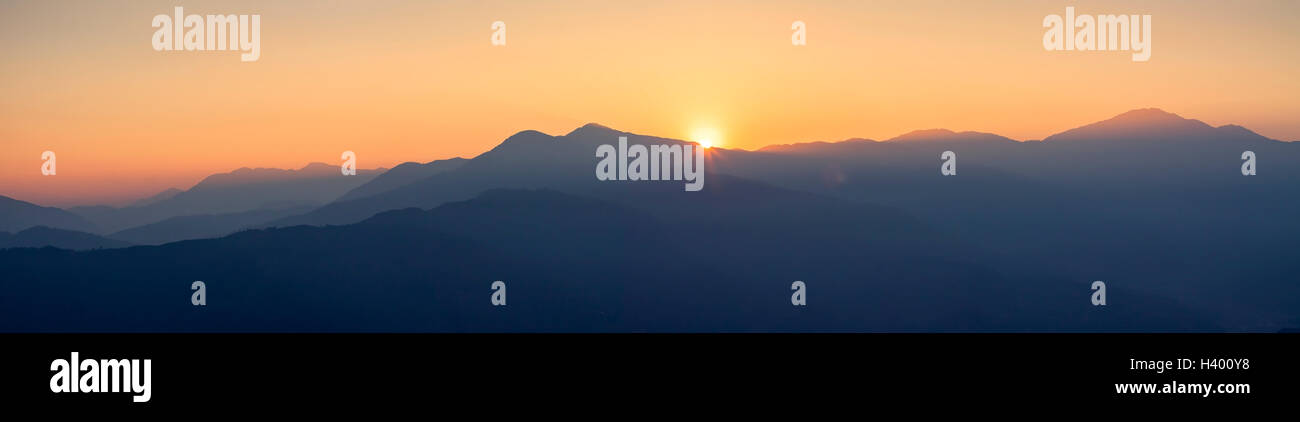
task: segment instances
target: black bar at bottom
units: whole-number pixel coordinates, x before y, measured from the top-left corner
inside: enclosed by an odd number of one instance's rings
[[[25,407],[96,406],[130,408],[244,406],[357,405],[455,406],[498,400],[623,400],[657,402],[674,398],[737,397],[749,403],[790,403],[804,397],[844,397],[886,404],[895,399],[1024,400],[1069,403],[1089,402],[1242,404],[1284,401],[1296,397],[1298,334],[550,334],[0,334],[0,358],[5,364],[2,401]],[[73,351],[81,360],[150,359],[149,401],[137,404],[134,393],[52,392],[55,360],[69,360]],[[1155,392],[1117,392],[1118,385],[1155,385]],[[1191,384],[1211,384],[1209,395],[1187,389]]]

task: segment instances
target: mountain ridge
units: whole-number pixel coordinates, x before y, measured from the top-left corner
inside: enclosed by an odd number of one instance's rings
[[[0,232],[0,249],[19,248],[36,248],[49,247],[72,250],[111,249],[132,246],[130,242],[112,239],[84,232],[54,228],[43,226],[34,226],[16,233]]]
[[[818,141],[771,144],[752,150],[772,152],[784,150],[788,151],[797,149],[801,146],[820,147],[843,143],[859,143],[864,141],[879,142],[900,142],[924,140],[941,140],[954,141],[960,138],[991,140],[1005,140],[1020,143],[1029,143],[1051,141],[1060,141],[1079,136],[1081,129],[1084,133],[1091,134],[1100,128],[1109,129],[1120,128],[1146,130],[1153,127],[1162,130],[1173,128],[1185,129],[1190,128],[1211,129],[1226,136],[1251,137],[1269,141],[1286,142],[1266,137],[1238,124],[1226,124],[1216,127],[1195,119],[1191,119],[1157,108],[1141,108],[1127,111],[1109,118],[1052,134],[1041,139],[1031,140],[1018,140],[993,133],[973,131],[958,131],[942,128],[914,130],[882,141],[875,141],[869,138],[850,138],[839,141]]]
[[[9,232],[18,232],[34,226],[43,226],[88,232],[97,230],[96,225],[88,219],[66,210],[55,207],[47,207],[5,196],[0,196],[0,231]]]

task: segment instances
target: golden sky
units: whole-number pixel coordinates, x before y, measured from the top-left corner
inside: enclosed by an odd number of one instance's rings
[[[525,128],[559,135],[590,121],[637,133],[689,139],[703,130],[717,133],[716,145],[750,149],[770,144],[860,137],[883,139],[913,130],[938,127],[991,132],[1022,140],[1036,139],[1137,108],[1156,107],[1215,125],[1236,123],[1278,140],[1300,140],[1300,30],[1300,2],[1286,0],[1200,1],[741,1],[415,0],[335,1],[52,1],[0,1],[0,194],[46,205],[92,204],[142,197],[170,187],[188,188],[208,174],[246,167],[297,168],[314,161],[336,164],[342,151],[355,151],[362,169],[477,154]],[[1152,14],[1153,47],[1150,62],[1132,62],[1129,52],[1049,52],[1042,47],[1043,18],[1071,5],[1081,14]],[[236,52],[158,52],[151,47],[152,16],[171,13],[175,5],[197,14],[261,14],[261,60],[244,64]],[[58,153],[58,176],[40,176],[41,155],[47,149]],[[507,46],[491,46],[492,21],[507,23]],[[792,21],[807,23],[807,46],[791,46]]]

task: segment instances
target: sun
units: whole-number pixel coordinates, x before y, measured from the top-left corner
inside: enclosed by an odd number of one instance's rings
[[[697,128],[692,131],[691,136],[692,141],[706,149],[711,149],[712,147],[720,145],[721,136],[718,130],[711,128]]]

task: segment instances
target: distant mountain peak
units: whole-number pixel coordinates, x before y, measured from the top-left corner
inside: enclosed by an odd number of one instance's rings
[[[1107,120],[1116,121],[1145,121],[1174,120],[1188,120],[1174,113],[1167,112],[1158,108],[1142,108],[1128,111],[1115,116]]]
[[[517,132],[504,140],[503,143],[506,143],[523,139],[551,138],[551,135],[535,130],[530,129]]]
[[[299,169],[299,171],[312,170],[333,170],[335,166],[321,162],[312,162]]]
[[[1231,136],[1243,138],[1262,138],[1267,139],[1267,138],[1249,129],[1239,125],[1231,124],[1227,124],[1215,128],[1216,131],[1227,136]]]
[[[619,134],[623,134],[624,132],[596,123],[588,123],[578,128],[577,128],[565,135],[565,137],[583,137],[617,136]]]
[[[970,131],[956,132],[946,129],[939,128],[935,129],[916,130],[885,141],[888,142],[931,141],[984,141],[1007,142],[1015,142],[1014,140],[999,135],[988,133]]]
[[[372,180],[346,193],[335,201],[347,201],[372,196],[394,190],[410,183],[438,174],[457,169],[470,160],[459,157],[430,161],[426,163],[406,162],[396,166],[392,169],[376,177]]]
[[[826,148],[833,148],[837,146],[842,146],[863,143],[875,143],[879,141],[865,138],[850,138],[845,140],[832,142],[824,141],[801,142],[782,144],[772,144],[760,148],[756,151],[771,152],[790,152],[802,150]]]
[[[924,139],[947,138],[957,134],[957,133],[949,129],[937,128],[931,129],[915,130],[888,140],[891,141],[901,141],[917,139]]]
[[[957,133],[957,132],[944,128],[935,128],[931,129],[927,129],[915,130],[908,134],[921,135],[952,135]]]
[[[1268,139],[1240,126],[1234,125],[1226,125],[1215,128],[1199,120],[1186,118],[1157,108],[1143,108],[1129,111],[1108,119],[1065,131],[1045,138],[1045,142],[1056,142],[1078,140],[1144,140],[1185,141],[1195,139],[1239,139],[1264,140]]]
[[[1086,126],[1139,127],[1168,128],[1204,128],[1208,129],[1213,127],[1198,120],[1185,118],[1177,114],[1168,112],[1158,108],[1145,108],[1127,111],[1109,119]]]
[[[530,129],[518,132],[507,138],[491,149],[476,156],[472,161],[476,160],[491,159],[509,154],[509,151],[526,150],[533,150],[547,146],[552,144],[555,137],[539,131]]]
[[[456,163],[468,161],[468,159],[461,157],[452,157],[453,158],[431,160],[427,162],[409,161],[401,163],[393,167],[389,172],[398,171],[408,171],[415,168],[434,165],[444,165],[450,163]]]
[[[201,187],[210,187],[216,185],[247,184],[267,181],[325,177],[339,174],[339,166],[321,162],[311,162],[298,169],[286,169],[266,167],[259,167],[255,168],[243,167],[230,172],[213,174],[206,177],[189,190]],[[357,168],[358,174],[372,175],[378,173],[382,173],[387,170],[383,168],[367,169]]]
[[[434,160],[424,163],[426,165],[437,163],[452,163],[468,161],[468,159],[463,157],[453,157],[451,158],[442,159],[438,160]]]

